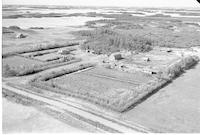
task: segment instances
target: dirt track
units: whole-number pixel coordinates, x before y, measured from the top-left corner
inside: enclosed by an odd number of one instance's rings
[[[62,102],[61,101],[49,98],[50,97],[43,96],[26,91],[11,87],[11,86],[6,85],[6,83],[3,83],[3,88],[13,92],[24,96],[27,97],[41,101],[51,105],[62,110],[66,110],[70,112],[85,118],[90,121],[96,122],[96,124],[100,124],[100,127],[104,127],[108,132],[122,132],[126,133],[146,132],[151,132],[147,129],[140,127],[133,127],[135,126],[130,127],[130,125],[126,125],[122,122],[108,119],[101,117],[98,116],[89,112],[82,110],[75,106],[73,106],[69,104]]]

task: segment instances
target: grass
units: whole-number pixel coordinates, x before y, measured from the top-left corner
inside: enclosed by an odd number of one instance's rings
[[[94,66],[94,64],[88,63],[84,64],[80,64],[79,66],[74,66],[73,68],[67,69],[69,68],[65,69],[59,70],[55,72],[54,71],[47,74],[41,75],[43,76],[39,75],[41,76],[37,76],[32,80],[30,81],[33,82],[37,80],[41,81],[45,81],[58,77],[63,75],[68,74],[81,70],[89,68]]]
[[[138,96],[140,96],[142,92],[140,87],[126,82],[119,82],[119,81],[102,78],[94,77],[89,75],[81,74],[77,73],[79,74],[75,74],[67,75],[62,77],[54,75],[55,79],[44,78],[39,81],[33,81],[31,82],[32,86],[41,88],[50,91],[74,97],[83,99],[98,105],[100,105],[113,110],[117,111],[122,112],[131,105],[135,102],[137,101]],[[53,73],[56,74],[58,73]]]
[[[27,75],[35,73],[40,72],[47,69],[64,65],[75,63],[81,61],[81,59],[76,59],[72,58],[68,59],[69,58],[63,58],[56,60],[55,60],[48,62],[45,63],[37,61],[30,59],[28,59],[24,57],[14,56],[16,57],[10,57],[5,59],[3,65],[3,71],[2,73],[4,77],[21,76]],[[18,59],[20,59],[21,60],[21,64],[19,63]],[[9,59],[9,61],[5,61],[8,59]],[[33,63],[36,62],[35,64]]]
[[[115,88],[116,89],[131,89],[138,85],[134,85],[131,83],[123,82],[112,79],[107,78],[103,78],[86,74],[80,73],[75,73],[77,74],[72,74],[64,76],[50,80],[50,82],[52,81],[63,90],[65,89],[73,92],[88,93],[95,95],[93,96],[98,95],[100,98],[101,96],[108,97],[109,97],[109,93],[112,88],[114,93]],[[112,94],[111,92],[110,94]]]
[[[53,59],[58,59],[62,56],[57,55],[59,54],[53,53],[49,53],[51,54],[46,54],[39,56],[34,57],[34,59],[38,59],[42,61],[51,61]]]
[[[121,71],[114,70],[112,69],[108,69],[101,67],[97,67],[83,72],[82,73],[95,76],[101,76],[102,78],[104,77],[113,78],[117,80],[121,80],[125,82],[131,82],[136,84],[140,84],[145,83],[154,78],[150,75],[148,75],[144,73],[140,72],[136,72],[133,74],[128,73]]]
[[[3,59],[3,65],[7,64],[12,67],[24,66],[35,65],[39,65],[43,63],[35,60],[34,60],[26,58],[19,56],[13,56],[11,57],[10,57]]]
[[[112,18],[116,18],[112,20],[108,20],[104,19],[95,21],[91,21],[87,23],[87,26],[92,27],[94,27],[96,23],[101,23],[105,24],[102,28],[112,29],[112,30],[121,34],[121,35],[125,35],[129,34],[133,37],[141,37],[155,41],[153,45],[157,46],[166,47],[170,47],[185,48],[189,47],[198,46],[199,44],[199,37],[200,33],[198,32],[196,28],[192,28],[188,26],[188,24],[183,23],[186,22],[196,22],[197,20],[193,18],[179,18],[160,16],[162,17],[144,17],[124,16],[123,14],[119,15],[115,16],[116,15],[104,15],[104,17]],[[107,38],[109,38],[109,36],[104,36],[106,37],[94,40],[99,42],[91,42],[91,44],[97,47],[97,46],[101,49],[102,44],[104,44],[103,40],[106,40],[105,43],[107,43]],[[113,51],[121,49],[119,48],[115,49]]]
[[[18,14],[5,15],[4,14],[3,19],[10,19],[25,18],[35,18],[50,17],[62,17],[67,16],[61,13],[49,13],[45,14],[39,13],[20,13]]]

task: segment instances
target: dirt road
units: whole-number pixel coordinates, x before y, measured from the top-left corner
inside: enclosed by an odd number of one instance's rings
[[[3,112],[2,121],[2,127],[3,133],[31,133],[35,132],[40,133],[63,133],[68,132],[72,133],[73,132],[79,133],[88,132],[81,128],[76,128],[60,121],[40,111],[39,111],[33,107],[29,106],[26,106],[19,104],[14,103],[10,101],[5,98],[3,98],[2,101],[2,114]],[[69,116],[68,119],[72,120]]]
[[[35,93],[31,93],[27,91],[14,88],[10,86],[6,85],[6,83],[3,83],[3,88],[13,92],[16,93],[17,93],[26,97],[31,97],[29,98],[35,99],[39,101],[46,102],[44,103],[50,104],[50,105],[60,109],[69,111],[71,113],[75,113],[73,114],[79,115],[82,117],[86,118],[87,120],[92,121],[98,123],[102,126],[104,126],[108,129],[114,132],[135,133],[138,132],[149,132],[148,130],[136,127],[130,127],[127,125],[121,124],[123,123],[118,123],[119,121],[118,122],[113,120],[103,118],[96,115],[80,109],[64,102],[59,101],[54,99],[52,99],[48,97],[39,95]]]

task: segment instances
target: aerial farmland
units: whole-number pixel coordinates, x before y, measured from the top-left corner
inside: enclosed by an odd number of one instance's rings
[[[198,82],[200,69],[199,61],[200,57],[200,11],[196,9],[140,8],[108,7],[96,8],[98,7],[84,7],[62,6],[4,5],[2,15],[3,19],[2,36],[2,74],[3,116],[3,133],[22,132],[48,132],[48,128],[56,132],[59,130],[62,132],[72,131],[73,132],[120,133],[124,132],[161,133],[192,133],[200,132],[200,114],[199,110],[200,106],[200,86]],[[37,119],[41,126],[34,127],[30,124],[32,120],[37,125],[34,114],[40,115]],[[17,114],[26,114],[18,119],[12,116],[14,106]],[[26,126],[26,119],[31,119]],[[9,125],[14,125],[18,124],[17,128]],[[53,124],[58,125],[54,130]],[[49,127],[46,123],[50,123]]]

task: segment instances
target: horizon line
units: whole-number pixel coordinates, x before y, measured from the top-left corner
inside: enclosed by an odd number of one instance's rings
[[[3,4],[2,2],[2,7],[5,6],[10,6],[8,5],[17,6],[61,6],[65,7],[63,6],[76,7],[110,7],[125,8],[199,8],[200,11],[200,7],[184,6],[176,7],[170,6],[172,7],[168,6],[109,6],[93,5],[65,5],[57,4],[59,5],[55,4],[45,4],[47,5],[41,4]]]

